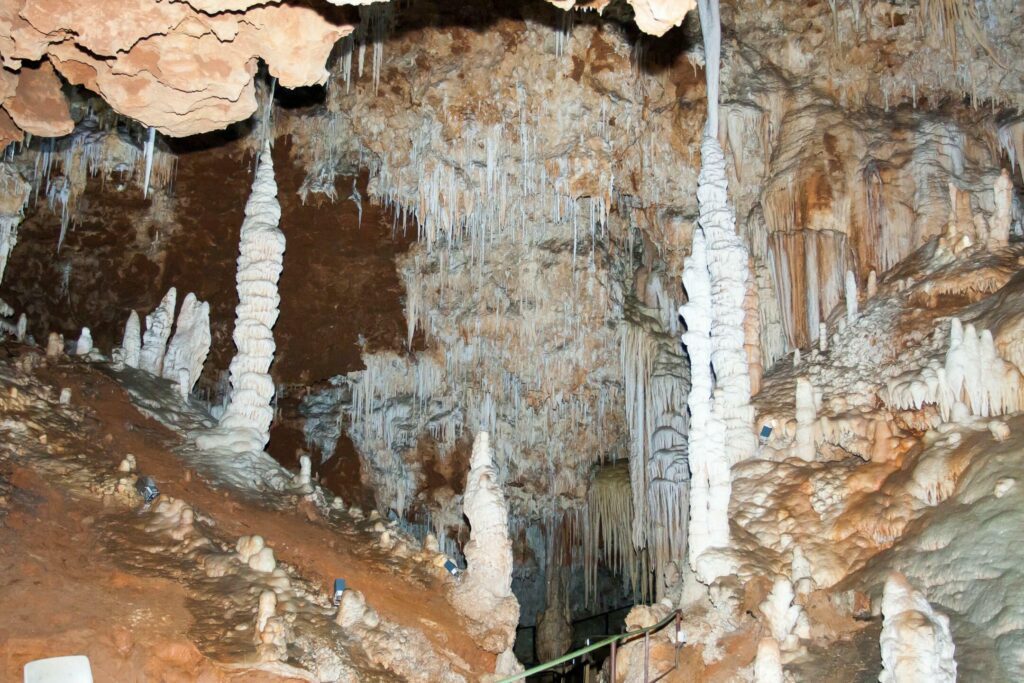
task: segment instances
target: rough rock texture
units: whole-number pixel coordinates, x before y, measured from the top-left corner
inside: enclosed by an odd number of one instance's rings
[[[323,83],[327,75],[324,64],[335,42],[353,30],[338,13],[302,5],[278,4],[238,7],[233,3],[203,3],[201,8],[183,2],[154,4],[136,0],[117,6],[114,16],[93,5],[87,6],[59,0],[28,0],[9,3],[0,22],[0,54],[7,69],[19,70],[18,93],[4,105],[20,128],[41,134],[58,135],[70,132],[71,122],[51,64],[72,84],[81,84],[103,97],[115,110],[170,135],[184,135],[218,129],[249,116],[256,110],[254,78],[258,58],[266,62],[270,72],[287,88]],[[27,81],[34,94],[47,85],[52,100],[43,117],[38,100],[21,96],[22,81]],[[39,78],[23,62],[44,59]],[[58,115],[62,107],[65,113],[62,123]]]
[[[107,11],[105,6],[83,5],[63,0],[11,0],[0,15],[0,55],[6,68],[2,90],[3,107],[20,129],[38,135],[55,136],[70,133],[73,124],[53,67],[70,83],[83,86],[97,93],[115,110],[167,135],[181,136],[215,130],[249,117],[256,109],[254,77],[260,59],[282,86],[292,88],[324,83],[328,75],[324,66],[336,42],[354,30],[343,12],[326,5],[213,0],[154,4],[139,0],[131,0]],[[630,0],[639,29],[658,36],[680,23],[693,5],[692,0]],[[553,1],[564,10],[573,7],[572,0]],[[367,4],[359,0],[331,2],[335,5]],[[26,64],[43,60],[39,66]]]

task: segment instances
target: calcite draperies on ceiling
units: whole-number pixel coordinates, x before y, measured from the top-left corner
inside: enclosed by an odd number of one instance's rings
[[[282,86],[291,88],[321,84],[327,80],[326,62],[335,43],[354,29],[334,5],[370,4],[362,0],[288,3],[245,0],[192,0],[188,2],[153,2],[149,0],[80,3],[72,0],[1,0],[0,5],[0,56],[5,70],[0,71],[0,143],[21,140],[21,130],[48,137],[70,134],[73,124],[55,69],[71,84],[84,86],[100,95],[115,110],[167,135],[185,136],[219,129],[253,115],[257,107],[254,78],[260,59]],[[631,0],[637,25],[646,33],[661,35],[680,22],[694,5],[693,0]],[[574,7],[574,0],[552,2],[566,11]],[[603,11],[605,1],[579,6]]]

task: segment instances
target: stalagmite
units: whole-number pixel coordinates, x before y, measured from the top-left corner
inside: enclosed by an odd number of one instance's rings
[[[59,358],[64,352],[64,340],[63,336],[55,332],[51,332],[48,337],[46,352],[46,357],[52,359]]]
[[[1003,169],[994,184],[993,193],[994,191],[995,210],[991,221],[987,244],[989,248],[997,248],[1006,246],[1009,241],[1010,228],[1012,220],[1013,184],[1008,171]]]
[[[236,278],[239,300],[237,308],[233,337],[237,350],[229,366],[231,390],[229,401],[216,429],[197,438],[197,446],[206,449],[224,448],[236,452],[261,451],[267,444],[274,410],[271,404],[275,389],[269,370],[276,349],[272,329],[278,318],[280,298],[277,285],[283,265],[285,238],[278,226],[281,213],[270,148],[268,143],[261,153],[250,196],[245,208],[245,216],[240,235],[240,253]]]
[[[722,30],[717,0],[702,0],[698,4],[700,11],[700,29],[703,36],[708,87],[708,119],[700,146],[700,174],[697,181],[698,228],[694,231],[692,251],[683,269],[683,283],[690,301],[679,309],[688,328],[682,339],[690,358],[690,396],[687,402],[690,412],[689,452],[691,473],[689,559],[701,582],[709,583],[726,570],[718,561],[699,563],[698,558],[706,549],[729,546],[729,523],[730,469],[734,463],[753,455],[756,449],[748,356],[744,350],[743,302],[748,284],[750,256],[736,232],[735,218],[729,205],[724,156],[718,140],[718,101]]]
[[[75,354],[79,356],[84,356],[89,354],[92,350],[93,346],[93,342],[90,329],[87,327],[83,327],[76,343],[76,347]]]
[[[856,276],[851,270],[846,271],[845,284],[846,318],[848,323],[852,323],[857,319],[858,311],[858,297]]]
[[[160,377],[162,371],[167,342],[170,336],[173,323],[176,304],[176,289],[171,286],[154,312],[146,317],[146,330],[142,338],[142,343],[138,368]]]
[[[904,576],[894,572],[886,580],[882,601],[883,625],[880,639],[883,669],[878,680],[882,683],[952,683],[956,680],[957,666],[954,656],[955,648],[950,631],[948,618],[934,610],[923,594],[913,588]]]
[[[817,418],[814,397],[813,387],[807,378],[801,377],[796,380],[795,407],[796,428],[795,445],[795,456],[809,463],[815,459],[816,449],[816,432]]]
[[[799,639],[808,637],[809,626],[806,615],[802,607],[794,602],[795,595],[792,584],[786,577],[778,577],[775,581],[771,592],[758,608],[765,618],[772,637],[783,651],[791,651],[795,649]]]
[[[184,299],[178,315],[174,334],[168,345],[163,365],[162,377],[179,382],[180,373],[184,371],[186,379],[184,385],[187,389],[186,393],[190,392],[198,380],[210,348],[211,341],[209,304],[198,300],[194,294],[190,293]]]
[[[823,353],[827,352],[828,348],[828,343],[827,326],[825,322],[821,321],[818,326],[818,335],[819,351]]]
[[[708,106],[708,116],[701,146],[701,167],[698,184],[699,227],[694,236],[694,246],[684,270],[684,284],[693,304],[693,286],[701,302],[692,308],[689,303],[680,310],[689,328],[683,339],[691,359],[691,425],[688,451],[691,455],[690,561],[700,579],[706,584],[727,570],[719,560],[710,559],[700,564],[700,555],[708,548],[729,546],[728,504],[731,495],[731,465],[752,455],[756,450],[748,359],[745,350],[744,300],[747,292],[749,253],[735,227],[735,218],[728,199],[725,157],[717,138],[721,31],[718,0],[702,0],[698,3],[704,40]],[[710,415],[701,415],[699,428],[693,411],[713,390]],[[703,332],[707,328],[711,368],[707,368]],[[698,346],[696,359],[690,344]]]
[[[779,646],[778,642],[773,637],[763,637],[758,644],[754,666],[754,683],[783,683],[783,671]]]
[[[877,294],[877,272],[873,269],[869,272],[866,289],[867,298],[874,298]]]
[[[477,432],[474,443],[463,501],[464,513],[470,524],[470,539],[464,550],[467,566],[462,583],[449,592],[449,599],[458,611],[480,626],[483,632],[478,639],[482,646],[493,653],[500,653],[512,648],[519,617],[519,604],[511,590],[513,562],[512,545],[508,530],[508,510],[504,495],[497,481],[497,473],[492,462],[488,432]]]
[[[704,230],[698,228],[694,233],[690,257],[686,260],[682,279],[689,301],[679,308],[687,328],[681,337],[690,361],[691,386],[687,404],[691,416],[688,434],[691,472],[690,513],[688,540],[690,564],[694,565],[698,556],[711,544],[708,516],[710,489],[709,471],[711,467],[712,449],[722,445],[714,441],[721,438],[721,430],[713,427],[711,423],[715,419],[711,409],[713,378],[711,370],[711,284],[707,268]]]
[[[10,255],[13,250],[18,238],[17,230],[24,217],[23,211],[31,192],[31,186],[21,175],[12,164],[0,164],[0,282],[2,282]]]
[[[123,357],[123,361],[126,366],[134,368],[139,368],[141,349],[141,337],[140,320],[136,311],[132,310],[126,323],[125,329],[122,341]]]

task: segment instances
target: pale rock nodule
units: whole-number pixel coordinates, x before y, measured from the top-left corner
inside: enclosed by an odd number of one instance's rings
[[[904,576],[894,572],[886,580],[882,601],[883,624],[880,639],[883,669],[878,680],[882,683],[952,683],[956,680],[957,665],[954,656],[955,649],[950,630],[948,618],[934,610],[923,594],[913,588]]]

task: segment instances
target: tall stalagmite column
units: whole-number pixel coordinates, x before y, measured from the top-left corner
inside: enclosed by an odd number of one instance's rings
[[[517,665],[511,651],[519,618],[519,604],[511,589],[513,564],[512,544],[508,528],[508,507],[493,464],[488,432],[479,432],[475,438],[463,501],[463,510],[470,524],[470,539],[465,548],[467,567],[464,580],[450,591],[449,598],[456,610],[474,622],[470,626],[478,643],[487,650],[499,654],[499,674],[513,673]]]
[[[691,396],[688,402],[692,413],[689,447],[692,476],[689,551],[690,562],[702,581],[711,582],[726,570],[711,557],[697,562],[706,549],[729,545],[728,505],[731,492],[731,465],[753,454],[756,449],[748,358],[745,347],[744,302],[750,277],[748,251],[736,230],[734,211],[728,202],[725,158],[717,137],[721,32],[718,0],[701,0],[698,4],[704,41],[709,112],[701,147],[702,161],[698,184],[699,226],[695,234],[693,252],[684,271],[684,281],[691,303],[680,309],[689,330],[683,337],[691,360]],[[714,384],[712,391],[708,359],[708,347]]]
[[[285,236],[278,227],[281,213],[269,143],[261,154],[240,234],[240,253],[236,278],[239,301],[237,308],[233,339],[237,349],[229,367],[231,395],[216,432],[197,438],[197,444],[204,448],[226,447],[236,452],[260,451],[267,445],[274,410],[271,404],[275,389],[269,370],[276,348],[272,329],[278,317],[280,299],[277,285],[283,266]]]

